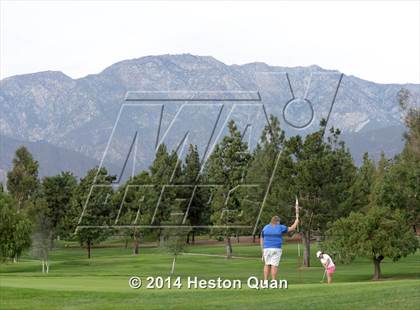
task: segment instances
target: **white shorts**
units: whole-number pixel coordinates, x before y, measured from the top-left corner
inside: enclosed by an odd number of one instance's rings
[[[280,248],[264,248],[263,253],[265,265],[267,265],[278,266],[281,258],[282,253],[282,249]]]

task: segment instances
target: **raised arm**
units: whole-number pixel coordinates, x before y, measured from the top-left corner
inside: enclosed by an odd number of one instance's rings
[[[299,222],[299,205],[297,196],[296,195],[295,212],[296,218],[293,224],[291,225],[293,226],[288,227],[288,232],[292,232],[292,231],[296,230],[297,227]]]
[[[299,220],[300,219],[296,218],[293,224],[289,227],[288,228],[288,232],[294,232],[292,231],[296,230],[297,226],[299,222]]]

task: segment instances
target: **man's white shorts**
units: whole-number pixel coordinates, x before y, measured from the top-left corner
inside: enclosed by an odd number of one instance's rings
[[[282,253],[282,249],[280,248],[264,248],[263,253],[265,265],[267,265],[278,266],[281,258]]]

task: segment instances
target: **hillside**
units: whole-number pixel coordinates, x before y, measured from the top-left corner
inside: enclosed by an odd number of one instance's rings
[[[205,91],[259,91],[267,113],[276,115],[282,120],[282,126],[288,134],[304,134],[318,128],[319,120],[327,117],[340,76],[338,71],[326,70],[317,66],[303,67],[274,67],[260,62],[242,65],[227,65],[213,58],[185,54],[153,56],[121,61],[110,66],[101,72],[78,79],[73,79],[60,72],[50,71],[9,77],[0,81],[0,134],[11,139],[44,144],[74,152],[66,154],[66,160],[51,160],[59,153],[40,146],[40,162],[55,162],[55,168],[43,168],[45,175],[64,168],[82,173],[88,165],[101,160],[127,91],[155,91],[182,90]],[[343,75],[328,125],[339,127],[349,142],[354,156],[357,162],[365,150],[376,154],[382,150],[389,155],[397,154],[402,145],[400,138],[403,127],[396,95],[401,88],[408,88],[418,104],[420,96],[419,84],[378,84],[351,76]],[[153,144],[156,139],[156,125],[158,121],[153,111],[129,113],[121,118],[114,135],[115,143],[108,149],[105,164],[120,166],[125,159],[135,131],[139,131],[143,139],[137,161],[137,168],[146,168],[153,157]],[[184,134],[186,124],[195,128],[194,136],[189,136],[188,143],[203,144],[198,147],[203,151],[214,119],[215,112],[202,108],[180,118],[172,136],[167,136],[165,143],[176,145]],[[314,118],[308,127],[303,130],[297,130],[283,121],[282,111],[286,102],[292,98],[290,88],[296,98],[306,98],[311,101],[314,111]],[[252,147],[257,142],[260,130],[264,123],[257,119],[251,107],[231,117],[238,120],[240,129],[246,128],[246,122],[253,121],[253,131],[249,138]],[[161,135],[166,131],[179,107],[179,103],[167,102],[163,114]],[[304,122],[307,118],[307,107],[298,105],[286,111],[289,118],[297,122]],[[13,143],[1,149],[0,169],[7,170],[10,166],[10,159],[13,151]],[[372,139],[359,145],[359,136],[369,136],[371,131],[380,136],[387,135],[387,139]],[[223,109],[222,119],[227,116],[229,109]],[[217,130],[223,131],[221,121]],[[401,128],[396,131],[389,128]]]

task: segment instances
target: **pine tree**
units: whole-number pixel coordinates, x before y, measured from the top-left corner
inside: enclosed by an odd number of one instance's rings
[[[61,235],[62,237],[74,232],[66,230],[66,224],[64,221],[66,215],[70,210],[75,189],[77,185],[77,179],[71,172],[62,172],[61,174],[49,177],[44,177],[42,181],[42,194],[45,199],[47,207],[47,215],[51,224],[51,228],[53,232],[52,238],[54,239]]]
[[[143,171],[129,180],[115,192],[113,199],[113,203],[115,210],[118,210],[117,213],[116,225],[133,226],[122,230],[123,232],[129,239],[130,237],[133,241],[133,255],[139,255],[140,241],[141,237],[147,233],[151,233],[151,229],[138,227],[141,226],[146,226],[150,225],[152,216],[157,202],[157,197],[151,186],[151,179],[147,171]]]
[[[254,150],[252,158],[250,162],[246,180],[247,184],[254,184],[259,186],[247,192],[244,202],[246,211],[247,223],[252,226],[256,224],[256,220],[259,219],[256,234],[268,222],[274,214],[279,215],[284,221],[289,215],[287,203],[282,199],[292,197],[293,193],[284,194],[290,190],[290,183],[292,175],[290,159],[285,154],[284,149],[285,135],[283,130],[281,130],[277,117],[270,115],[270,124],[267,124],[263,130],[260,141]],[[260,219],[257,217],[261,211]],[[271,184],[269,180],[273,177]]]
[[[77,229],[76,236],[81,245],[86,245],[88,258],[91,258],[91,251],[92,245],[105,239],[109,234],[109,227],[115,217],[115,211],[112,207],[111,203],[113,192],[111,185],[115,177],[108,175],[106,168],[94,168],[89,170],[86,176],[80,180],[80,182],[76,188],[73,201],[72,212],[68,214],[68,218],[73,220],[73,230],[76,226],[86,226]],[[81,221],[78,225],[78,220],[82,214]]]
[[[399,94],[400,104],[403,113],[407,131],[404,136],[405,138],[405,145],[401,154],[396,157],[394,161],[389,164],[384,175],[383,180],[377,190],[378,194],[378,201],[381,205],[388,206],[392,209],[401,209],[406,210],[407,220],[412,229],[416,232],[416,227],[420,221],[420,133],[420,109],[415,105],[411,103],[412,98],[410,93],[403,89]]]
[[[33,198],[38,190],[39,186],[38,173],[38,162],[34,160],[31,154],[26,147],[22,146],[16,150],[15,158],[13,160],[13,167],[11,171],[7,173],[7,187],[9,192],[16,200],[18,204],[18,210],[24,207],[26,202]]]
[[[363,161],[362,166],[358,169],[356,177],[354,182],[349,189],[349,196],[345,202],[344,207],[348,213],[352,211],[359,211],[364,208],[368,206],[375,187],[375,165],[373,161],[369,157],[367,152],[363,156]]]
[[[155,159],[150,168],[151,174],[151,181],[154,186],[154,191],[157,198],[156,206],[152,218],[152,225],[159,227],[158,232],[159,244],[163,238],[161,225],[170,220],[171,208],[175,200],[179,195],[180,188],[171,185],[179,184],[181,172],[181,163],[175,151],[169,154],[165,145],[161,144],[157,151]]]
[[[206,169],[207,177],[210,184],[218,184],[222,186],[213,188],[211,193],[213,198],[211,203],[212,213],[212,221],[213,225],[225,227],[221,230],[214,230],[223,235],[226,243],[227,258],[231,258],[232,254],[231,236],[236,230],[229,227],[234,226],[244,221],[241,218],[243,203],[242,205],[243,191],[234,189],[239,185],[243,184],[246,177],[246,172],[251,156],[248,151],[248,147],[246,143],[242,141],[242,137],[234,122],[230,121],[228,125],[229,133],[215,148],[209,159]]]
[[[299,136],[290,138],[287,142],[287,148],[293,162],[293,170],[294,174],[292,179],[291,186],[294,192],[298,194],[301,207],[300,220],[300,226],[302,233],[304,244],[303,258],[305,267],[310,267],[310,244],[313,232],[321,234],[327,229],[327,223],[335,220],[344,215],[346,211],[342,203],[347,200],[348,196],[347,190],[354,181],[356,169],[351,156],[349,150],[345,148],[344,142],[339,140],[340,131],[331,127],[326,142],[324,138],[325,122],[321,122],[321,129],[318,131],[306,136],[304,140]],[[292,203],[293,199],[291,196],[290,200]]]
[[[209,196],[209,192],[208,188],[201,186],[204,182],[204,178],[200,175],[201,167],[199,155],[197,148],[197,146],[190,145],[188,154],[186,155],[185,162],[182,169],[182,175],[181,179],[184,186],[183,188],[182,195],[185,199],[186,202],[181,209],[184,214],[187,213],[187,224],[194,226],[202,226],[210,224],[210,215],[211,211],[208,204]],[[193,227],[187,237],[187,243],[189,243],[190,234],[193,245],[195,241],[195,234],[200,230]]]
[[[369,197],[369,206],[356,213],[352,212],[349,216],[335,221],[327,232],[330,237],[324,245],[326,249],[338,255],[341,260],[349,262],[358,256],[364,256],[372,259],[374,266],[373,280],[381,279],[381,263],[384,258],[388,257],[395,261],[416,251],[419,246],[415,233],[415,224],[419,222],[419,206],[418,189],[420,170],[419,160],[420,114],[417,108],[408,108],[406,104],[410,94],[403,91],[400,95],[400,103],[406,113],[406,124],[409,130],[406,136],[406,144],[403,151],[394,161],[386,159],[383,152],[374,172],[373,189]],[[410,224],[414,228],[414,232],[410,227]]]

